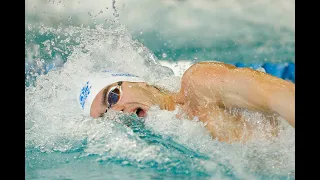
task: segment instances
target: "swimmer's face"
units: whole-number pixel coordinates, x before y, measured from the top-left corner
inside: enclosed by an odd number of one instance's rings
[[[109,85],[102,89],[96,96],[91,106],[90,115],[94,118],[102,117],[104,113],[109,109],[130,113],[134,113],[138,115],[137,116],[141,117],[145,117],[149,108],[155,104],[154,98],[153,94],[154,88],[150,86],[143,82],[129,82],[123,81],[125,82],[120,82]]]

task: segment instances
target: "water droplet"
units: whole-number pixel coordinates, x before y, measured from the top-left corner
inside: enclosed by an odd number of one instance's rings
[[[162,58],[166,58],[167,56],[166,52],[165,54],[164,52],[162,55]]]

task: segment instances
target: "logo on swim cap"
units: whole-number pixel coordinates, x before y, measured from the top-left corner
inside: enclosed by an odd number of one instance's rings
[[[91,86],[89,86],[89,82],[88,80],[83,88],[82,86],[81,92],[79,98],[81,107],[82,107],[83,110],[84,108],[84,106],[87,98],[90,93]]]
[[[134,77],[139,77],[137,76],[132,74],[126,73],[113,73],[110,75],[115,76],[121,76]]]
[[[112,73],[112,70],[104,70],[101,72],[109,72],[111,76],[119,76],[134,77],[138,77],[140,76],[132,75],[134,74],[124,73]]]

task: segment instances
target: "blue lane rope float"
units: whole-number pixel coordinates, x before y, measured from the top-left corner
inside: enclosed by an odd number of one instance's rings
[[[241,62],[237,62],[235,63],[231,63],[237,67],[248,67],[253,69],[257,69],[261,67],[264,68],[265,72],[274,76],[287,80],[289,80],[295,83],[295,64],[293,63],[272,63],[268,62],[264,63],[259,63],[245,64]]]

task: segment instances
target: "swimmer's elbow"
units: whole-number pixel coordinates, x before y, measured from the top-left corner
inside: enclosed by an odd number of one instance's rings
[[[292,118],[288,120],[288,121],[290,125],[294,128],[295,128],[295,117]]]
[[[280,115],[282,117],[293,127],[295,127],[295,99],[294,90],[293,92],[283,91],[285,92],[277,93],[273,93],[269,100],[269,105],[273,111]]]

